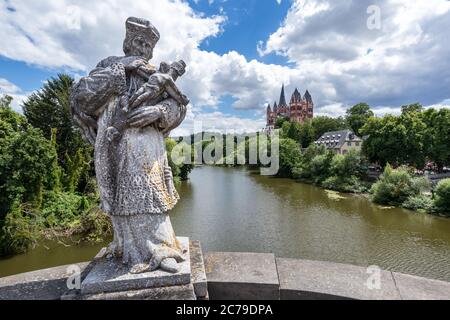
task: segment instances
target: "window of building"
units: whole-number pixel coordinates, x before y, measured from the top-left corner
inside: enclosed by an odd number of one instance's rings
[[[359,147],[360,146],[360,142],[356,142],[356,146]]]
[[[350,141],[346,144],[350,147],[352,146],[352,142]]]

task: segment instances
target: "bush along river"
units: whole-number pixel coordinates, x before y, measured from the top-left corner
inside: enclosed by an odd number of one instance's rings
[[[200,240],[204,251],[249,252],[272,252],[279,257],[331,261],[365,266],[376,265],[384,269],[431,278],[450,281],[450,219],[417,213],[399,208],[384,208],[376,205],[363,196],[333,193],[311,185],[299,183],[292,180],[260,176],[258,172],[252,172],[243,168],[205,167],[194,169],[189,180],[178,185],[181,200],[171,215],[177,235]],[[63,240],[43,243],[28,253],[0,260],[0,277],[55,266],[90,260],[111,239],[106,239],[104,243],[94,244],[77,244]]]

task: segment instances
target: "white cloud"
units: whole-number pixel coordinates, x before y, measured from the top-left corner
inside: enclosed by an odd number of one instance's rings
[[[107,2],[101,1],[62,0],[58,1],[31,1],[9,0],[0,4],[0,19],[1,23],[0,36],[9,45],[0,47],[0,54],[9,58],[48,67],[60,67],[64,66],[75,69],[86,70],[93,67],[100,59],[109,55],[120,55],[125,32],[124,23],[128,16],[140,16],[148,18],[158,27],[162,36],[155,53],[156,60],[162,57],[173,59],[178,56],[189,58],[190,54],[196,49],[201,41],[210,36],[217,36],[220,32],[220,25],[225,20],[222,16],[201,17],[192,10],[187,3],[178,0],[172,1],[149,0],[145,1],[112,0]],[[15,12],[7,11],[7,6],[14,8]],[[79,28],[74,28],[74,23],[79,20]]]
[[[1,78],[0,79],[0,93],[3,94],[11,94],[16,93],[20,91],[20,88],[16,85],[5,79]]]
[[[425,107],[428,108],[433,108],[438,110],[443,108],[447,108],[450,109],[450,99],[447,99],[443,101],[436,104],[430,105]]]
[[[78,75],[88,71],[103,58],[112,55],[121,55],[123,38],[125,33],[124,22],[128,16],[136,16],[148,18],[160,31],[161,39],[156,48],[153,62],[156,64],[163,59],[169,61],[182,58],[188,63],[187,74],[181,79],[179,85],[197,107],[206,106],[215,107],[224,95],[233,96],[236,101],[234,107],[242,109],[262,109],[265,102],[272,100],[277,94],[282,81],[288,83],[292,70],[286,67],[265,64],[254,61],[247,61],[244,56],[234,51],[221,55],[199,49],[200,43],[210,37],[218,36],[222,31],[222,25],[228,19],[224,16],[206,16],[196,13],[185,1],[154,0],[144,1],[112,0],[107,2],[72,0],[27,2],[15,0],[0,3],[0,37],[9,45],[0,47],[0,55],[40,66],[54,68],[67,68]],[[7,6],[14,8],[14,12],[6,10]]]
[[[171,133],[172,136],[187,136],[194,133],[205,132],[236,133],[236,134],[257,132],[262,130],[265,127],[266,121],[262,118],[256,120],[252,119],[247,119],[224,113],[219,111],[211,112],[203,112],[190,106],[189,106],[186,118],[182,125]]]
[[[273,53],[287,57],[296,67],[319,105],[331,105],[339,103],[350,105],[366,100],[373,106],[397,106],[418,101],[428,105],[449,98],[450,76],[450,49],[447,38],[447,31],[450,27],[450,1],[442,0],[416,1],[386,0],[335,1],[321,0],[295,0],[283,24],[263,43],[258,43],[258,50],[261,55]],[[373,4],[380,6],[382,30],[368,30],[367,25],[367,7]]]
[[[315,114],[319,116],[323,116],[336,117],[345,116],[346,111],[347,109],[348,108],[341,103],[335,103],[329,105],[323,106],[318,110],[316,110]]]
[[[5,79],[1,78],[0,79],[0,96],[3,95],[8,95],[12,97],[13,99],[12,103],[12,107],[15,111],[22,112],[21,103],[25,100],[28,95],[25,91],[24,93],[23,90],[16,85]]]

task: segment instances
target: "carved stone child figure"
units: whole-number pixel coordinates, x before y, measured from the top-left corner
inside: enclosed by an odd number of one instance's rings
[[[127,119],[140,112],[131,112],[143,106],[149,106],[155,123],[161,128],[165,128],[167,132],[179,125],[179,119],[185,118],[182,114],[186,112],[185,107],[189,102],[186,96],[180,92],[174,82],[185,73],[186,63],[182,60],[169,65],[164,62],[161,63],[158,72],[148,76],[145,68],[140,69],[141,74],[148,78],[148,82],[130,98],[129,103],[117,109],[116,113],[113,120],[112,126],[108,128],[108,140],[112,141],[120,137],[127,125]],[[149,120],[147,115],[146,121]]]

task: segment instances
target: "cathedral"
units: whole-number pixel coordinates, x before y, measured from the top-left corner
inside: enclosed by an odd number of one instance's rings
[[[284,117],[289,119],[292,121],[296,121],[300,123],[304,123],[306,119],[312,119],[314,115],[314,104],[311,96],[307,89],[303,97],[303,99],[297,87],[291,97],[289,104],[287,104],[285,96],[285,89],[283,84],[281,92],[279,103],[275,102],[272,110],[270,103],[267,108],[267,125],[266,129],[270,130],[274,129],[278,117]]]

